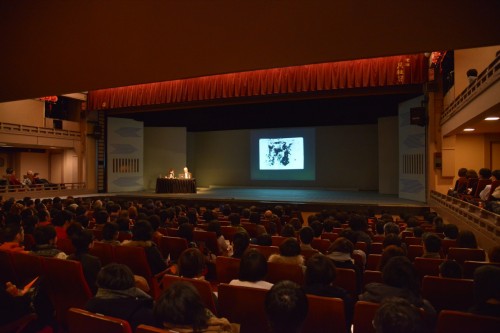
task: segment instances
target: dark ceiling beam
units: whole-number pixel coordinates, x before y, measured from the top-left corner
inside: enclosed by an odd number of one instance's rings
[[[440,50],[468,48],[500,44],[498,19],[500,0],[473,1],[360,1],[305,0],[285,1],[254,0],[250,1],[218,0],[198,0],[142,1],[130,0],[36,1],[17,0],[0,2],[0,102],[105,88],[251,70]]]

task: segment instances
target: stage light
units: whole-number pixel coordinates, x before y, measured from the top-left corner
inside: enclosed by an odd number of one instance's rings
[[[495,121],[500,119],[500,117],[494,116],[490,116],[492,117],[488,117],[483,120],[490,121]]]

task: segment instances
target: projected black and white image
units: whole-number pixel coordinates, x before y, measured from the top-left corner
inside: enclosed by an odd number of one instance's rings
[[[291,170],[304,169],[304,141],[303,137],[293,137],[291,138],[263,138],[259,139],[259,166],[260,170]]]

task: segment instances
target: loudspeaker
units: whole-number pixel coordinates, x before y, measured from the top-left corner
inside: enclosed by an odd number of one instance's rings
[[[411,108],[410,111],[410,124],[415,125],[421,126],[425,126],[426,124],[426,108],[424,107],[419,107],[415,108]]]
[[[57,129],[62,130],[63,128],[63,124],[62,120],[56,119],[53,120],[53,125],[54,129]]]

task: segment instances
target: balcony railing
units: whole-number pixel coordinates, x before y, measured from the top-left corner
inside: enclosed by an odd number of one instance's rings
[[[443,112],[441,116],[441,125],[442,125],[458,113],[470,102],[498,80],[500,77],[500,56],[497,56],[495,60],[479,75],[477,79],[464,90]]]
[[[20,192],[28,194],[31,193],[46,192],[66,190],[81,190],[86,189],[86,183],[82,182],[75,183],[63,183],[45,184],[23,185],[0,185],[0,193],[18,193]]]
[[[80,139],[81,135],[79,131],[75,131],[34,126],[31,126],[19,124],[6,123],[0,122],[0,133],[19,134],[34,136],[55,137],[59,138],[76,139]]]

